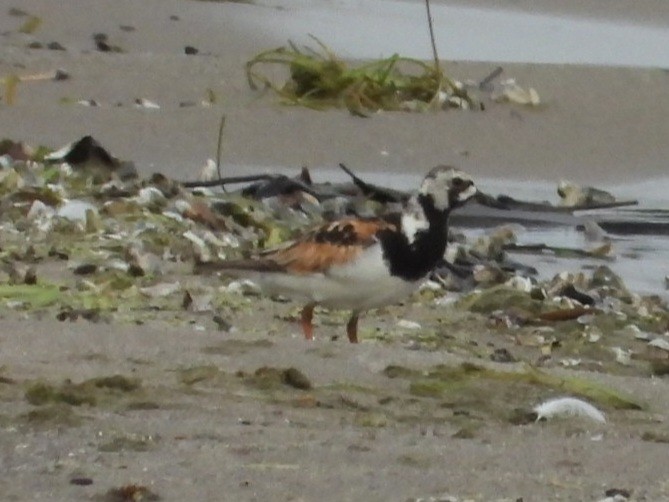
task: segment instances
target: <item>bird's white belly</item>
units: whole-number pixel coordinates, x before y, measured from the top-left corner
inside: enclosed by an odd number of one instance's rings
[[[325,273],[298,275],[278,273],[265,273],[256,278],[263,290],[270,294],[281,294],[300,300],[317,303],[329,308],[359,310],[367,310],[398,302],[413,292],[419,285],[421,281],[409,282],[391,275],[383,260],[380,246],[372,246],[350,264],[334,266]]]

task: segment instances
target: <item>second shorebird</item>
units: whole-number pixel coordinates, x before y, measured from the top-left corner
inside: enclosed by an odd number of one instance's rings
[[[352,314],[347,324],[347,334],[350,342],[358,343],[357,328],[359,315],[364,311],[395,303],[414,292],[442,258],[447,245],[448,219],[451,211],[467,202],[477,191],[472,179],[464,172],[448,166],[437,166],[427,173],[418,191],[405,203],[401,212],[377,218],[347,217],[324,224],[295,240],[277,248],[266,250],[251,258],[218,262],[199,263],[196,267],[197,272],[220,271],[228,275],[247,277],[258,284],[266,294],[282,294],[305,303],[301,316],[301,324],[304,335],[309,340],[313,338],[313,312],[316,304],[332,309],[352,310]]]

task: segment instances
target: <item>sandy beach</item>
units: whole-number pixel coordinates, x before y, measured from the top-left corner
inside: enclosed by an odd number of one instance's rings
[[[669,380],[631,369],[571,368],[566,363],[549,374],[590,379],[640,401],[642,410],[605,409],[608,422],[604,425],[582,420],[513,424],[507,416],[517,407],[529,409],[547,396],[495,390],[479,400],[460,395],[456,401],[418,397],[411,378],[388,377],[388,367],[410,368],[417,376],[443,364],[456,366],[473,361],[495,371],[521,370],[541,357],[541,346],[526,347],[475,317],[476,332],[460,330],[462,319],[443,319],[435,304],[412,301],[365,317],[366,338],[358,347],[344,343],[341,318],[324,316],[316,343],[304,343],[293,321],[295,306],[252,296],[223,312],[230,329],[220,328],[208,317],[184,313],[176,323],[157,314],[148,322],[64,322],[3,308],[0,314],[0,496],[4,500],[153,500],[151,492],[163,500],[408,501],[599,501],[619,493],[627,497],[606,500],[669,501],[666,461]],[[160,172],[179,180],[194,179],[207,159],[215,156],[219,120],[226,114],[223,161],[226,175],[309,169],[317,179],[343,162],[359,173],[420,175],[436,164],[453,164],[482,179],[557,183],[561,179],[607,186],[667,179],[669,152],[669,72],[664,68],[467,61],[443,61],[448,73],[458,80],[480,80],[499,65],[522,86],[536,88],[543,103],[537,108],[491,103],[482,111],[453,110],[430,113],[380,113],[366,119],[338,109],[322,112],[280,105],[274,95],[249,90],[243,64],[259,52],[286,43],[285,37],[257,26],[257,20],[291,9],[298,17],[301,9],[286,0],[266,2],[204,2],[184,0],[94,0],[83,7],[79,0],[10,0],[0,7],[0,76],[28,77],[63,68],[71,78],[61,81],[27,79],[18,85],[13,105],[0,100],[0,137],[55,148],[90,134],[120,159],[134,161],[141,175]],[[435,0],[435,4],[466,6],[631,23],[669,29],[669,8],[663,0],[562,2],[517,0],[507,2]],[[25,393],[37,382],[79,382],[108,374],[142,382],[101,397],[99,407],[50,406],[51,415],[40,418]],[[413,348],[396,322],[411,319],[457,341],[458,350]],[[256,379],[261,369],[296,368],[310,380],[310,390]],[[186,265],[169,271],[185,285],[219,286],[219,279],[193,277]],[[27,16],[7,15],[11,6],[42,19],[33,34],[18,33]],[[106,54],[95,49],[93,34],[103,33],[124,51]],[[149,489],[133,499],[109,491],[132,483]],[[489,361],[491,352],[508,349],[518,360],[510,365]],[[32,43],[58,42],[65,50],[27,47]],[[135,99],[155,101],[160,109],[137,108]],[[184,55],[185,46],[197,47],[198,55]],[[336,10],[338,3],[322,0],[319,5]],[[94,99],[95,108],[75,103]],[[71,272],[53,269],[54,278]]]
[[[160,171],[182,179],[190,177],[215,153],[218,123],[223,112],[228,116],[224,160],[230,172],[266,171],[279,166],[333,169],[341,161],[361,171],[420,173],[436,163],[453,163],[483,178],[541,179],[554,182],[564,177],[587,183],[622,182],[666,175],[669,99],[668,75],[664,70],[571,66],[503,64],[504,75],[538,91],[544,104],[538,109],[491,105],[484,113],[453,111],[442,114],[381,114],[365,121],[343,111],[321,112],[277,106],[276,96],[255,94],[248,89],[243,64],[260,51],[285,44],[286,40],[257,31],[241,31],[255,10],[265,12],[269,7],[230,3],[166,1],[125,2],[99,1],[100,10],[110,14],[83,24],[71,23],[79,10],[77,1],[62,1],[56,13],[45,12],[49,4],[25,2],[23,8],[45,18],[34,38],[46,43],[56,40],[70,51],[25,50],[26,35],[6,32],[0,72],[27,75],[63,68],[73,76],[64,82],[31,82],[20,86],[15,106],[3,108],[0,127],[7,135],[54,148],[90,133],[119,157],[135,161],[142,172]],[[460,80],[479,80],[497,67],[496,63],[446,62],[449,73]],[[104,32],[127,53],[112,54],[95,52],[92,33]],[[180,102],[201,103],[210,88],[218,99],[213,107],[180,107]],[[132,107],[136,98],[146,98],[162,106],[159,111]],[[22,19],[4,15],[0,29],[5,32],[20,25]],[[95,108],[61,104],[61,100],[94,100],[101,105]],[[187,44],[199,48],[200,54],[188,57],[182,52]],[[135,31],[121,31],[120,25],[133,26]]]

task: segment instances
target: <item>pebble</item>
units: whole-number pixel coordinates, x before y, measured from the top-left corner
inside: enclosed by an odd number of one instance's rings
[[[421,329],[422,326],[419,323],[412,321],[404,319],[400,319],[397,323],[397,327],[404,329],[415,330]]]

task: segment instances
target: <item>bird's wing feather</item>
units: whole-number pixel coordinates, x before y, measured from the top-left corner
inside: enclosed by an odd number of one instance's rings
[[[346,218],[322,225],[290,244],[279,248],[265,251],[259,255],[258,264],[262,263],[266,266],[272,263],[281,270],[297,274],[322,273],[327,271],[330,267],[347,263],[361,254],[364,250],[378,241],[377,234],[384,229],[395,230],[396,226],[382,219],[366,219]]]
[[[196,271],[200,273],[219,271],[242,272],[246,271],[265,272],[286,272],[296,274],[324,273],[332,266],[345,264],[360,255],[364,250],[378,241],[377,234],[384,230],[397,230],[397,225],[386,220],[378,218],[359,219],[355,218],[346,218],[321,225],[296,240],[261,252],[255,257],[244,259],[202,263],[196,264]]]

